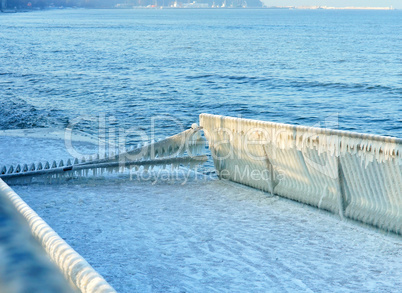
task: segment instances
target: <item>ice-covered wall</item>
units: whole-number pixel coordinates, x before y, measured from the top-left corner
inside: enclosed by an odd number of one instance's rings
[[[402,234],[402,143],[401,139],[310,127],[299,126],[205,114],[200,114],[200,122],[209,144],[219,176],[269,192],[318,207],[349,218],[379,227],[386,230]]]

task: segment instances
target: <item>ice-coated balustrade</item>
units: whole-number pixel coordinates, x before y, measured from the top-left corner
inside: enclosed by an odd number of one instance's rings
[[[98,273],[49,226],[0,178],[0,205],[1,209],[0,230],[0,236],[2,240],[0,244],[0,279],[0,292],[20,293],[18,292],[55,292],[110,293],[117,292]],[[52,260],[53,264],[49,262],[49,258]]]
[[[402,139],[310,127],[299,126],[206,114],[200,114],[200,122],[212,153],[215,167],[220,177],[247,185],[332,212],[336,214],[387,230],[402,234]]]
[[[187,165],[191,168],[197,165],[205,162],[208,158],[204,155],[196,155],[204,153],[205,149],[205,140],[201,135],[201,128],[194,124],[192,128],[157,142],[140,144],[128,151],[123,151],[117,154],[105,154],[100,157],[99,154],[95,157],[90,156],[82,158],[68,159],[65,164],[63,160],[50,162],[23,164],[4,166],[0,169],[0,178],[11,184],[29,184],[34,179],[44,180],[49,183],[66,178],[77,176],[93,176],[100,175],[106,172],[112,173],[127,169],[133,169],[137,170],[141,167],[147,170],[151,169],[155,166],[159,166],[176,168],[180,165]]]
[[[192,128],[178,134],[157,142],[137,146],[129,151],[97,157],[79,158],[40,163],[20,164],[13,166],[3,166],[0,170],[0,239],[0,285],[0,292],[72,292],[103,293],[116,292],[88,263],[88,262],[75,251],[12,190],[7,184],[29,184],[34,179],[43,180],[47,183],[58,182],[63,182],[63,178],[82,176],[94,176],[107,172],[116,172],[126,169],[137,169],[141,167],[145,170],[151,169],[155,166],[170,166],[175,169],[180,165],[187,165],[191,168],[206,161],[208,157],[204,155],[196,155],[205,152],[205,140],[200,133],[201,128],[194,124]],[[49,262],[45,254],[52,260],[53,264]],[[16,261],[19,257],[24,261]]]

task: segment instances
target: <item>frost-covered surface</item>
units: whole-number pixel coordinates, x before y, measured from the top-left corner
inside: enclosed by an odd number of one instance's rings
[[[255,291],[337,291],[342,289],[365,292],[394,291],[402,287],[402,241],[395,237],[389,237],[354,224],[342,222],[328,215],[304,206],[231,183],[216,181],[203,182],[193,181],[184,185],[176,184],[130,181],[126,178],[110,180],[89,180],[76,185],[23,186],[14,188],[66,241],[91,263],[118,292],[131,292],[135,289],[141,292],[185,292],[218,291],[245,292],[251,289]]]
[[[171,181],[161,180],[154,183],[146,178],[130,177],[126,174],[101,178],[85,178],[63,184],[47,185],[13,186],[14,190],[57,232],[101,274],[119,292],[240,292],[309,292],[313,291],[394,292],[402,289],[402,238],[393,234],[387,235],[382,232],[350,222],[344,221],[328,213],[288,200],[230,182],[191,176],[184,186],[182,180]],[[15,154],[20,153],[24,160],[36,161],[37,156],[57,155],[64,151],[55,144],[48,143],[47,148],[32,154],[25,149],[13,149]],[[2,139],[0,149],[5,150]],[[164,173],[164,179],[171,173]]]

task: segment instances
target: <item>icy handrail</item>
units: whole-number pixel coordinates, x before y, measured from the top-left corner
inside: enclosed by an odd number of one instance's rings
[[[42,176],[50,181],[66,177],[87,175],[90,169],[93,176],[106,171],[113,172],[122,169],[143,167],[147,169],[154,166],[167,165],[174,167],[187,164],[191,167],[205,162],[208,158],[204,155],[194,155],[204,151],[205,143],[199,132],[200,128],[195,125],[190,129],[161,141],[137,148],[128,152],[124,152],[101,159],[89,157],[78,160],[57,161],[34,164],[23,164],[7,168],[3,166],[0,172],[0,204],[3,197],[13,205],[15,209],[14,213],[16,217],[23,216],[30,226],[30,232],[42,246],[48,255],[59,268],[74,288],[69,287],[63,278],[57,279],[57,274],[50,270],[44,274],[49,278],[36,287],[36,282],[29,282],[24,286],[20,286],[13,291],[9,291],[9,284],[0,283],[0,291],[14,292],[31,291],[24,288],[40,288],[39,292],[68,292],[77,289],[83,292],[93,292],[106,293],[115,291],[92,267],[63,240],[1,179],[14,183],[30,183],[33,178]],[[1,254],[9,252],[0,247],[0,256],[4,256],[0,262],[0,279],[2,276],[1,264],[7,259],[8,255]],[[33,251],[33,258],[39,262],[35,264],[36,269],[42,266],[38,258],[39,252]],[[18,248],[25,247],[23,243],[17,243]],[[17,231],[13,231],[12,236],[19,235]],[[23,283],[27,281],[24,277],[20,277]],[[7,240],[11,237],[6,234]],[[0,206],[4,208],[5,204]]]
[[[44,274],[49,278],[44,279],[35,292],[74,292],[76,288],[83,293],[109,293],[116,292],[88,263],[84,258],[83,258],[74,250],[14,192],[4,181],[0,179],[0,198],[4,198],[14,206],[16,217],[21,215],[26,221],[29,226],[32,235],[43,248],[52,261],[54,262],[73,287],[68,288],[68,283],[64,283],[63,278],[57,279],[57,274],[50,269],[44,270]],[[29,280],[21,280],[25,283],[7,292],[26,292],[33,288]],[[17,289],[27,287],[27,291]],[[18,243],[17,246],[22,246],[26,243]],[[36,262],[36,269],[41,265]],[[33,252],[38,255],[40,252]],[[41,258],[38,256],[35,261]],[[17,232],[13,231],[14,236]]]
[[[183,132],[167,138],[161,141],[138,147],[130,151],[114,155],[108,156],[105,153],[105,158],[101,158],[83,157],[80,161],[76,158],[73,163],[69,158],[65,164],[63,160],[58,161],[48,162],[35,164],[35,163],[7,167],[3,166],[0,171],[0,178],[14,184],[29,184],[33,178],[40,176],[46,176],[50,179],[54,178],[59,179],[65,177],[88,175],[88,170],[92,170],[93,175],[101,174],[106,171],[112,172],[120,170],[119,168],[125,169],[134,166],[143,166],[152,167],[158,165],[171,165],[174,167],[187,164],[191,167],[195,165],[204,163],[208,157],[196,154],[203,153],[205,148],[205,142],[201,136],[200,131],[202,128],[193,123],[192,128]]]
[[[347,217],[391,231],[402,234],[402,139],[309,127],[205,114],[200,114],[200,122],[210,147],[218,174],[222,177],[279,195],[337,213],[342,217]]]
[[[88,164],[108,162],[120,160],[145,160],[159,158],[170,158],[182,156],[186,153],[190,157],[196,156],[198,154],[203,153],[205,144],[200,131],[203,128],[194,124],[191,128],[180,133],[157,142],[153,142],[136,148],[132,150],[124,152],[114,155],[100,159],[92,160],[92,158],[88,161],[81,161],[81,163],[86,163]]]
[[[69,165],[65,167],[56,167],[49,169],[44,169],[31,171],[27,171],[19,173],[7,174],[1,175],[0,179],[9,180],[17,179],[19,183],[28,184],[33,177],[46,175],[55,178],[61,178],[75,176],[82,176],[84,175],[83,171],[92,170],[92,175],[102,174],[107,171],[109,172],[118,171],[123,168],[126,169],[142,167],[153,168],[154,166],[169,165],[176,167],[180,165],[190,165],[190,168],[196,165],[206,162],[209,158],[204,155],[191,156],[193,157],[188,156],[147,160],[124,161],[124,162],[117,161],[89,162],[73,165]],[[16,181],[12,182],[16,184]]]
[[[289,148],[296,148],[299,150],[306,148],[315,148],[321,152],[325,151],[338,156],[347,151],[351,151],[360,155],[363,159],[367,159],[370,163],[373,159],[382,160],[386,160],[393,157],[402,158],[402,138],[389,137],[351,132],[324,128],[302,126],[247,119],[242,119],[218,115],[204,114],[200,114],[200,125],[210,130],[212,126],[215,132],[221,132],[225,129],[235,130],[240,134],[244,135],[251,130],[257,135],[259,131],[269,129],[268,139],[277,147],[282,149]],[[209,125],[212,121],[216,125]]]

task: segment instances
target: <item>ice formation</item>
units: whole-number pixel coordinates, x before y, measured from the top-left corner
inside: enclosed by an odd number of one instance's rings
[[[205,114],[200,114],[200,124],[204,130],[219,176],[282,196],[315,206],[349,218],[402,234],[402,139],[309,127],[298,126],[253,120]]]
[[[9,217],[6,223],[11,224],[14,217],[14,231],[4,238],[8,240],[12,239],[19,240],[17,253],[14,242],[13,249],[9,249],[9,253],[15,257],[19,255],[23,256],[24,264],[18,261],[14,262],[9,261],[7,255],[0,253],[3,257],[2,262],[7,261],[9,264],[7,273],[0,273],[1,277],[7,276],[2,279],[1,289],[9,285],[8,289],[12,288],[11,292],[83,292],[91,293],[95,292],[104,293],[110,293],[117,292],[98,273],[49,226],[5,183],[0,178],[0,199],[3,209],[7,208],[6,213],[1,216],[4,218]],[[39,243],[53,262],[65,276],[64,281],[55,267],[47,263],[48,259],[40,249]],[[33,275],[32,280],[27,282],[27,275]],[[37,243],[29,239],[33,236],[36,239]],[[70,282],[71,288],[65,280]],[[23,222],[22,217],[27,222]],[[25,226],[29,224],[29,229]],[[19,280],[20,284],[16,284]]]
[[[96,175],[100,175],[106,172],[113,173],[142,166],[146,169],[153,168],[153,166],[161,166],[166,168],[166,164],[175,168],[181,165],[187,165],[191,167],[204,163],[208,158],[204,155],[197,155],[204,153],[205,147],[205,141],[200,132],[201,128],[194,124],[192,128],[173,136],[157,142],[141,145],[127,152],[123,152],[116,155],[112,153],[108,156],[106,153],[102,159],[98,154],[95,159],[92,156],[84,157],[79,160],[75,158],[73,164],[70,158],[65,164],[63,160],[44,163],[44,168],[41,162],[36,164],[32,163],[29,168],[27,164],[8,167],[4,166],[1,169],[0,178],[12,184],[27,184],[31,183],[33,179],[41,178],[51,183],[67,177]]]

